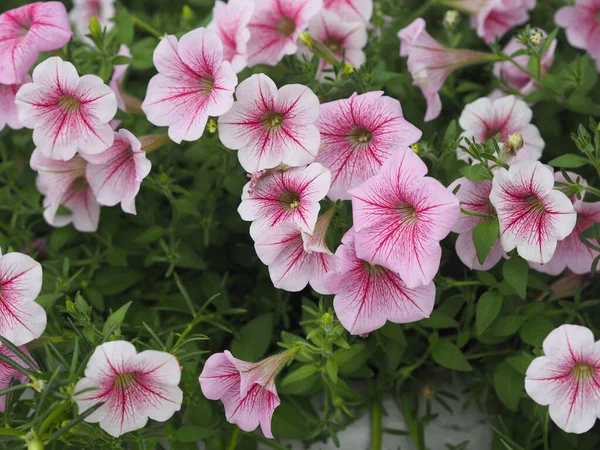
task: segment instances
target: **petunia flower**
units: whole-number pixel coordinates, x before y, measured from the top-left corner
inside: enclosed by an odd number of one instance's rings
[[[495,59],[495,55],[466,49],[454,49],[445,47],[430,36],[425,29],[426,23],[422,18],[418,18],[406,27],[399,31],[398,36],[401,42],[400,56],[408,56],[408,69],[412,76],[414,85],[420,88],[427,102],[427,109],[424,121],[431,121],[438,117],[441,111],[441,101],[439,92],[446,80],[454,70],[465,66],[487,62]]]
[[[114,66],[113,72],[109,85],[115,94],[117,101],[118,108],[122,111],[127,111],[126,103],[121,90],[121,84],[127,70],[130,64],[119,64]],[[119,49],[118,56],[122,56],[131,57],[131,53],[129,49],[126,45],[122,44]]]
[[[527,369],[525,381],[525,391],[539,405],[549,405],[549,415],[553,422],[565,432],[580,434],[590,430],[595,424],[600,406],[600,392],[597,387],[600,382],[600,347],[598,342],[594,342],[594,335],[588,328],[577,325],[562,325],[548,334],[543,343],[544,356],[535,358]]]
[[[42,269],[40,264],[29,256],[15,252],[0,255],[0,334],[17,346],[24,345],[41,336],[46,327],[47,319],[45,310],[35,301],[40,292],[42,285]]]
[[[349,21],[360,22],[367,24],[370,20],[373,12],[373,0],[323,0],[323,6],[325,10],[332,11]]]
[[[250,194],[251,181],[243,188],[242,201],[238,209],[243,220],[252,221],[250,232],[251,237],[255,240],[272,228],[281,223],[296,223],[302,231],[311,234],[314,229],[320,208],[319,201],[325,197],[330,186],[331,175],[329,171],[320,164],[314,163],[308,166],[281,170],[274,170],[260,178],[254,185]]]
[[[503,61],[494,63],[493,72],[496,77],[504,82],[508,87],[517,91],[524,95],[527,95],[539,89],[540,87],[539,83],[533,78],[519,69],[511,61]],[[546,50],[542,56],[540,69],[541,69],[540,77],[544,77],[549,73],[554,61],[557,40],[555,39]],[[512,38],[504,48],[503,53],[507,55],[511,55],[519,51],[527,48],[525,44],[521,43],[517,38]],[[530,56],[525,54],[516,56],[512,59],[522,67],[529,67]],[[546,38],[547,34],[542,30],[536,29]]]
[[[136,214],[135,200],[143,180],[150,172],[152,164],[142,149],[142,144],[132,133],[124,129],[120,129],[115,135],[113,145],[103,153],[94,156],[81,151],[81,156],[88,161],[85,174],[88,182],[99,204],[106,206],[113,206],[120,203],[123,211],[132,214]]]
[[[6,125],[15,131],[23,127],[19,120],[17,107],[15,101],[16,94],[22,85],[18,84],[8,85],[0,84],[0,132]]]
[[[439,242],[449,234],[461,213],[458,199],[435,179],[426,176],[427,166],[411,149],[405,148],[396,153],[383,165],[379,174],[374,176],[358,187],[349,191],[352,201],[357,256],[373,265],[380,265],[398,273],[409,289],[429,284],[439,269],[442,251]]]
[[[41,193],[45,195],[43,203],[45,220],[54,227],[62,227],[72,223],[78,231],[87,232],[97,231],[100,213],[100,205],[97,201],[86,175],[87,161],[78,155],[67,161],[54,160],[44,156],[38,148],[33,152],[30,162],[31,168],[38,172],[37,186]],[[59,211],[60,207],[67,208],[67,212]]]
[[[250,67],[260,64],[275,65],[279,63],[284,56],[296,53],[298,36],[307,28],[310,19],[322,9],[323,0],[262,0],[255,2],[255,10],[249,25],[251,36],[248,42],[248,63]]]
[[[597,18],[600,12],[600,1],[596,0],[576,0],[574,6],[566,6],[558,10],[555,15],[555,21],[556,25],[565,29],[568,42],[575,48],[586,50],[595,61],[597,69],[600,71],[600,46],[596,45],[600,37],[600,23]]]
[[[67,161],[73,157],[78,149],[85,149],[86,153],[94,154],[101,153],[113,143],[113,132],[109,123],[117,112],[117,103],[115,95],[111,88],[103,83],[102,79],[95,75],[85,75],[80,77],[72,64],[57,57],[52,57],[39,64],[34,70],[31,83],[24,84],[17,93],[16,100],[20,121],[25,127],[33,129],[33,140],[39,151],[49,158]]]
[[[86,35],[90,33],[89,25],[92,17],[96,17],[101,27],[109,31],[114,27],[114,23],[110,20],[115,16],[115,11],[114,0],[73,0],[73,7],[69,13],[70,20],[74,23],[77,34],[80,39],[88,40]]]
[[[13,380],[17,380],[22,384],[29,382],[29,377],[11,366],[1,361],[0,362],[0,391],[9,388]],[[29,364],[24,361],[7,347],[3,344],[0,344],[0,354],[8,358],[23,368],[29,368]],[[2,395],[0,398],[0,411],[4,413],[6,404],[6,395]],[[24,353],[31,358],[31,356],[25,346],[22,346],[18,348]]]
[[[238,158],[243,168],[250,173],[275,167],[282,163],[291,166],[302,166],[313,162],[319,149],[320,135],[315,123],[318,118],[320,109],[318,97],[307,87],[297,84],[287,85],[278,90],[274,82],[265,74],[255,74],[238,85],[236,92],[237,100],[228,112],[219,118],[219,136],[221,141],[227,148],[238,150]]]
[[[128,432],[137,430],[145,427],[149,418],[159,422],[164,422],[171,418],[175,412],[180,410],[183,397],[182,390],[178,387],[181,376],[180,366],[176,357],[166,352],[146,350],[138,354],[133,344],[125,341],[111,341],[97,347],[89,360],[85,369],[85,377],[78,381],[74,389],[74,398],[80,414],[99,403],[104,402],[101,406],[84,420],[89,423],[99,423],[100,427],[113,437],[118,437]]]
[[[0,15],[0,84],[18,84],[27,81],[28,73],[38,58],[40,52],[56,50],[62,47],[70,40],[72,33],[64,3],[56,1],[32,3],[7,11]]]
[[[246,68],[248,55],[247,49],[247,45],[250,38],[250,32],[248,25],[252,17],[254,9],[254,0],[231,0],[226,3],[217,0],[213,9],[213,18],[207,28],[218,35],[223,45],[223,59],[231,63],[233,70],[238,73]]]
[[[303,233],[296,223],[282,223],[262,234],[255,242],[255,249],[260,260],[268,266],[271,279],[275,287],[291,292],[299,292],[309,284],[317,292],[324,295],[330,294],[324,283],[324,275],[334,267],[334,257],[321,239],[320,245],[315,245],[315,241],[307,233]]]
[[[481,143],[496,136],[501,149],[512,134],[519,133],[523,140],[523,146],[519,151],[518,158],[511,158],[510,163],[520,159],[533,160],[540,160],[545,144],[537,127],[530,123],[533,115],[532,111],[526,102],[512,95],[496,99],[492,99],[484,97],[466,105],[459,119],[459,124],[464,131],[459,137]],[[467,161],[471,158],[466,152],[459,148],[457,152],[458,158]]]
[[[355,233],[351,228],[342,239],[342,244],[336,251],[336,267],[325,275],[325,287],[334,294],[334,308],[337,316],[341,323],[350,333],[355,335],[369,333],[384,326],[387,320],[396,323],[406,323],[418,321],[429,316],[434,306],[436,289],[433,283],[411,289],[407,287],[398,274],[380,265],[373,265],[357,257],[355,249]]]
[[[348,190],[356,187],[377,173],[385,162],[402,147],[406,147],[418,141],[423,133],[404,118],[399,100],[384,96],[380,90],[360,95],[354,94],[349,98],[323,104],[317,125],[321,133],[322,146],[316,159],[332,172],[332,184],[328,196],[333,200],[350,200]]]
[[[167,36],[161,40],[154,52],[154,64],[159,73],[150,80],[142,109],[151,123],[158,126],[169,126],[169,136],[174,142],[195,141],[202,136],[209,116],[220,116],[229,110],[233,103],[233,93],[238,80],[230,63],[223,60],[223,47],[217,34],[204,28],[198,28],[183,35],[179,41],[172,35]]]
[[[519,255],[530,262],[545,264],[552,259],[558,242],[566,238],[574,229],[576,222],[576,213],[570,200],[564,193],[554,189],[554,178],[553,171],[539,162],[531,161],[518,161],[507,170],[501,167],[495,171],[490,199],[497,212],[500,226],[501,243],[504,251],[509,252],[516,248]]]

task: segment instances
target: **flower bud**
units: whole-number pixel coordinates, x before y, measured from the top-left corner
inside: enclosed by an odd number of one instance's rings
[[[44,450],[44,446],[43,443],[36,439],[34,440],[29,442],[27,448],[27,450]]]
[[[536,48],[539,48],[544,44],[545,38],[544,34],[538,29],[534,29],[536,30],[533,30],[529,37],[529,41],[532,46]]]
[[[414,153],[418,155],[421,153],[421,146],[417,143],[413,143],[415,144],[410,145],[411,151],[412,149]]]
[[[517,132],[509,135],[507,142],[503,145],[502,150],[502,156],[506,156],[513,157],[516,155],[517,151],[521,149],[524,144],[523,139],[521,134]]]
[[[448,10],[445,14],[443,21],[443,25],[447,30],[451,31],[455,30],[461,18],[460,13],[456,10]]]
[[[184,5],[182,9],[182,15],[183,19],[189,22],[195,20],[195,14],[191,7],[187,5]]]
[[[218,126],[216,120],[211,118],[208,122],[207,125],[207,129],[211,135],[217,132]]]
[[[139,138],[142,146],[141,150],[147,153],[149,153],[160,148],[170,142],[170,138],[166,135],[147,135]]]
[[[46,381],[42,380],[36,380],[32,382],[31,385],[35,391],[36,390],[39,393],[41,393],[44,389],[46,385]]]

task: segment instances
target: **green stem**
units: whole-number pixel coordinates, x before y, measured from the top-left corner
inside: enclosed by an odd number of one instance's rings
[[[373,405],[371,411],[371,450],[382,450],[382,407],[381,403],[378,399]]]
[[[579,185],[580,189],[583,190],[587,191],[599,197],[600,197],[600,190],[597,189],[590,186]]]
[[[228,450],[235,450],[237,446],[238,437],[239,437],[240,428],[237,426],[235,426],[231,439],[230,443],[228,447]]]
[[[450,281],[452,282],[448,282],[448,286],[453,287],[460,287],[475,286],[479,286],[484,284],[478,281]]]
[[[466,215],[474,217],[478,217],[483,218],[490,220],[496,220],[496,217],[492,215],[478,213],[476,212],[466,210],[462,208],[461,207],[461,212]]]
[[[41,425],[39,429],[39,435],[41,435],[48,429],[52,426],[54,422],[62,416],[70,407],[65,403],[61,404],[54,412],[47,417]]]
[[[19,430],[9,427],[4,427],[0,428],[0,436],[24,436],[26,433],[23,431]]]
[[[161,33],[157,30],[148,24],[137,17],[132,15],[130,15],[131,20],[133,24],[155,36],[156,38],[160,40],[163,38],[164,34]]]
[[[406,23],[411,23],[416,19],[423,16],[429,9],[437,3],[442,4],[443,4],[443,1],[437,0],[428,0],[416,11],[411,15],[410,16],[409,20],[406,21]]]
[[[170,352],[173,354],[177,351],[185,339],[191,332],[196,325],[205,320],[209,319],[214,315],[198,315],[192,320],[181,334]]]

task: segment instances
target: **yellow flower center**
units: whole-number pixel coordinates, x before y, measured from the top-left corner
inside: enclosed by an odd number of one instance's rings
[[[372,134],[370,131],[363,127],[358,126],[354,126],[348,135],[349,140],[356,146],[366,146],[371,142],[372,138]]]
[[[268,111],[264,113],[261,119],[263,126],[269,131],[279,129],[282,127],[284,120],[284,115],[280,113],[273,111]]]
[[[418,218],[417,212],[413,206],[407,203],[401,203],[396,209],[400,216],[400,223],[408,223],[413,224],[417,222]]]
[[[80,101],[68,94],[64,94],[66,95],[61,96],[59,100],[58,99],[58,104],[65,112],[70,113],[79,112],[81,105]]]
[[[125,389],[135,384],[136,380],[136,373],[123,373],[125,374],[120,374],[116,376],[113,383],[113,387],[117,389]]]
[[[588,363],[582,362],[576,364],[571,371],[571,374],[578,380],[588,380],[594,377],[595,371],[594,366]]]
[[[276,26],[277,32],[283,37],[289,37],[295,32],[296,28],[296,24],[294,20],[284,15],[279,21]]]

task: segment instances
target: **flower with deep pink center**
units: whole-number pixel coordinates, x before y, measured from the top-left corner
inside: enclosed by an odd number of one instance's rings
[[[169,136],[174,142],[195,141],[202,136],[209,116],[219,116],[228,111],[233,103],[233,94],[237,81],[237,77],[230,63],[223,60],[223,46],[217,34],[204,28],[198,28],[183,35],[179,41],[172,35],[167,36],[161,40],[154,52],[154,64],[159,73],[150,80],[142,109],[151,123],[158,126],[169,126]]]
[[[221,400],[225,409],[226,418],[228,422],[239,426],[243,431],[252,432],[260,425],[263,433],[266,437],[272,439],[271,422],[274,411],[280,403],[275,384],[275,378],[280,371],[293,357],[293,353],[288,351],[277,354],[256,363],[245,362],[234,357],[228,350],[224,352],[211,355],[206,362],[199,378],[200,386],[205,397],[211,400]]]
[[[46,311],[35,301],[40,292],[42,285],[42,269],[40,264],[29,256],[16,252],[0,255],[0,334],[17,346],[26,344],[40,337],[45,329],[47,321]]]
[[[332,11],[348,21],[361,22],[366,24],[370,21],[373,11],[373,0],[324,0],[323,4],[324,10]]]
[[[73,64],[56,57],[52,57],[39,64],[34,70],[31,83],[24,84],[17,93],[16,100],[20,122],[26,127],[33,129],[33,140],[39,151],[49,158],[67,161],[73,157],[79,148],[91,154],[101,153],[113,143],[113,131],[109,123],[117,112],[117,101],[114,93],[110,87],[104,84],[100,77],[93,75],[79,76]]]
[[[555,15],[555,21],[556,25],[565,29],[568,42],[575,48],[586,50],[595,61],[597,69],[600,71],[600,46],[596,44],[600,39],[600,0],[576,0],[574,6],[566,6],[558,10]]]
[[[384,326],[387,320],[396,323],[406,323],[413,322],[429,317],[435,302],[435,287],[433,283],[411,289],[407,287],[398,274],[380,265],[373,265],[357,257],[355,249],[355,233],[351,228],[342,239],[342,244],[336,251],[336,267],[325,275],[325,287],[334,294],[334,308],[337,316],[341,323],[350,333],[355,335],[369,333]]]
[[[330,185],[331,175],[329,171],[317,162],[305,167],[292,168],[285,170],[275,170],[267,172],[256,181],[247,183],[243,190],[242,201],[238,209],[243,220],[252,221],[250,232],[251,237],[255,240],[272,228],[281,223],[296,223],[302,231],[311,234],[314,229],[320,208],[319,201],[326,196]]]
[[[115,16],[115,11],[114,0],[73,0],[73,7],[69,14],[69,18],[74,23],[78,38],[88,41],[90,40],[85,36],[90,33],[89,25],[92,17],[96,17],[101,27],[109,31],[114,27],[114,23],[110,20]]]
[[[85,377],[78,381],[74,389],[74,399],[78,406],[80,414],[99,403],[105,403],[83,420],[89,423],[99,423],[100,427],[113,437],[118,437],[128,432],[144,428],[149,418],[156,421],[164,422],[171,418],[175,412],[180,410],[183,397],[182,390],[178,387],[181,376],[180,366],[176,357],[168,353],[154,350],[146,350],[138,354],[133,344],[125,341],[111,341],[97,347],[88,362],[85,371]]]
[[[275,65],[279,63],[284,56],[296,53],[298,36],[307,28],[310,19],[322,9],[323,0],[262,0],[255,3],[255,10],[249,25],[251,36],[248,42],[248,63],[250,67],[260,64]]]
[[[31,3],[12,10],[7,11],[0,15],[0,84],[18,84],[27,81],[29,71],[38,58],[40,52],[56,50],[62,47],[70,40],[72,33],[64,3],[55,1]]]
[[[424,162],[408,147],[397,152],[383,165],[379,174],[374,176],[358,187],[349,191],[352,201],[357,256],[373,265],[381,265],[399,274],[407,287],[412,288],[429,284],[439,269],[442,254],[439,242],[449,234],[461,213],[458,199],[440,183],[434,179],[426,176],[427,168]]]
[[[549,405],[549,415],[553,422],[565,432],[582,434],[594,427],[600,408],[600,391],[598,387],[600,383],[600,342],[595,342],[593,332],[585,327],[577,325],[562,325],[548,334],[543,343],[544,356],[535,358],[527,369],[525,381],[525,391],[537,403],[544,406]]]
[[[248,25],[252,17],[254,9],[254,0],[231,0],[226,3],[217,0],[213,9],[213,19],[207,28],[217,33],[223,45],[223,60],[230,62],[235,72],[238,73],[246,68],[248,55],[247,49],[247,45],[250,38],[250,32]]]
[[[468,267],[475,270],[484,271],[490,270],[493,267],[502,259],[503,253],[499,238],[492,247],[483,264],[479,263],[473,239],[473,231],[479,223],[489,220],[483,217],[474,216],[461,213],[452,230],[452,232],[459,234],[455,246],[457,254],[463,263]],[[484,215],[495,215],[495,211],[490,202],[489,198],[492,188],[492,182],[488,180],[477,181],[475,182],[463,177],[454,181],[447,189],[452,193],[459,185],[460,187],[455,194],[460,203],[461,208],[469,212]]]
[[[63,161],[51,159],[44,156],[38,148],[33,152],[30,163],[31,168],[38,172],[37,186],[41,193],[45,195],[43,203],[45,220],[54,227],[62,227],[72,223],[77,230],[84,232],[97,231],[100,213],[100,205],[97,201],[86,175],[87,163],[82,157],[76,156],[68,161]],[[59,211],[60,206],[67,209],[66,213]]]
[[[466,105],[459,119],[460,126],[464,131],[459,137],[481,143],[496,136],[500,149],[504,145],[512,134],[519,133],[523,140],[523,146],[514,157],[507,155],[509,164],[517,160],[540,160],[545,144],[537,127],[530,123],[533,115],[532,111],[525,101],[512,95],[496,99],[480,98],[473,102]],[[458,158],[466,161],[470,159],[469,155],[463,150],[459,148],[457,152]]]
[[[418,141],[422,134],[420,130],[404,119],[401,106],[398,100],[383,95],[381,91],[359,95],[355,94],[349,98],[323,104],[317,125],[321,133],[322,147],[316,159],[332,172],[332,184],[328,196],[334,201],[351,199],[348,190],[356,187],[377,173],[385,162],[402,147],[406,147]]]
[[[29,382],[29,377],[4,362],[0,361],[0,391],[9,388],[13,380],[17,380],[22,384]],[[22,367],[28,369],[35,368],[30,366],[30,364],[24,361],[6,346],[4,344],[0,344],[0,354],[8,358]],[[0,411],[4,413],[6,404],[6,395],[0,395]],[[27,356],[31,359],[31,356],[25,346],[22,346],[18,348]]]
[[[490,200],[496,210],[500,226],[501,243],[504,251],[509,252],[516,248],[519,255],[530,262],[545,264],[552,259],[558,242],[566,238],[574,229],[576,222],[576,213],[570,200],[564,193],[554,189],[554,178],[553,171],[539,162],[531,161],[517,161],[507,170],[501,167],[495,171]]]
[[[466,49],[453,49],[445,47],[430,36],[425,29],[426,25],[424,19],[418,18],[405,28],[399,31],[398,36],[401,42],[400,56],[408,57],[408,69],[412,76],[414,85],[420,88],[427,102],[427,108],[424,121],[432,121],[440,115],[442,106],[439,92],[446,80],[454,70],[470,65],[483,63],[494,60],[495,56],[490,54]]]
[[[15,101],[16,94],[22,85],[21,84],[9,85],[0,84],[0,132],[6,125],[12,129],[17,130],[22,128],[21,122],[19,120],[17,107]]]
[[[287,85],[278,90],[274,82],[265,74],[255,74],[238,85],[236,92],[236,101],[228,112],[219,118],[219,136],[221,141],[227,148],[238,150],[238,158],[243,168],[250,173],[275,167],[282,163],[291,166],[303,166],[314,161],[320,146],[320,134],[315,124],[318,118],[320,109],[318,97],[307,87],[297,84]]]

